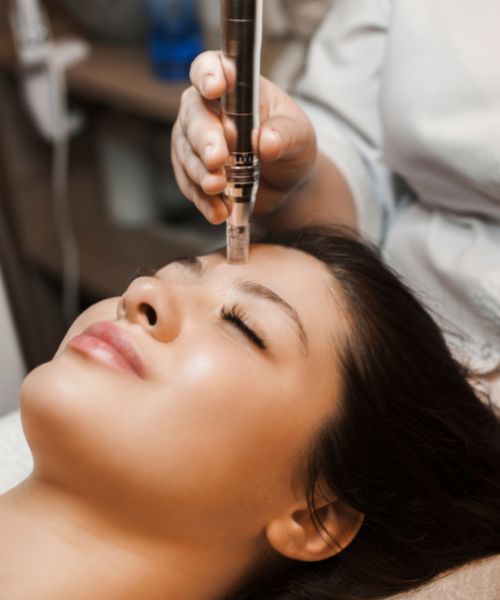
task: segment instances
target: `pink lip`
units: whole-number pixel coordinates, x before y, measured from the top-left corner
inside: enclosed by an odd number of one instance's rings
[[[91,359],[114,369],[134,374],[145,379],[145,366],[128,334],[119,327],[109,322],[100,322],[90,326],[81,334],[71,339],[68,343],[68,347]]]

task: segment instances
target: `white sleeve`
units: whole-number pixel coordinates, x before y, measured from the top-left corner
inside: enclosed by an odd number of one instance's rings
[[[293,92],[311,120],[316,130],[320,149],[342,172],[354,196],[360,232],[377,244],[381,243],[393,203],[392,175],[382,161],[382,129],[379,110],[381,81],[386,47],[386,40],[391,17],[393,0],[333,0],[333,5],[324,22],[311,43],[304,73]]]

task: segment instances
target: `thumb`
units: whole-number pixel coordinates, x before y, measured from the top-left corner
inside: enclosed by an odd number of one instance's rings
[[[280,131],[279,124],[277,129],[272,123],[267,122],[258,133],[258,154],[261,161],[266,162],[274,162],[278,160],[282,157],[284,150],[283,132]]]
[[[315,137],[307,121],[303,121],[286,116],[278,116],[268,119],[260,130],[259,145],[259,157],[264,162],[274,162],[279,160],[295,162],[299,164],[303,162],[308,162],[315,151]]]

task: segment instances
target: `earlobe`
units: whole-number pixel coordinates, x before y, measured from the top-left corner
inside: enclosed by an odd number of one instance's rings
[[[308,562],[320,561],[331,557],[337,554],[350,544],[358,532],[363,522],[363,516],[359,513],[338,500],[334,500],[318,508],[316,512],[318,525],[314,522],[306,503],[297,504],[289,509],[286,513],[270,522],[265,530],[268,542],[278,553],[290,559]]]

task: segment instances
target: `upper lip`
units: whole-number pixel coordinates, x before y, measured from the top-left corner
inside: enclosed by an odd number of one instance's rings
[[[136,347],[129,334],[120,327],[110,322],[99,322],[93,324],[83,331],[83,334],[91,336],[101,340],[110,346],[116,351],[129,363],[132,368],[140,377],[144,378],[145,374],[145,366]]]

